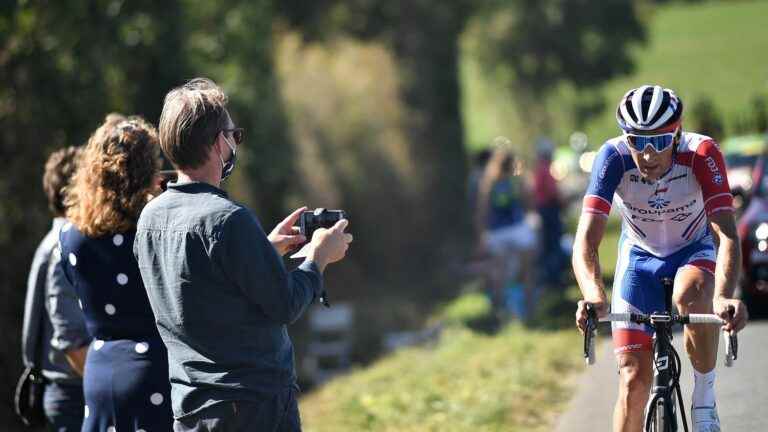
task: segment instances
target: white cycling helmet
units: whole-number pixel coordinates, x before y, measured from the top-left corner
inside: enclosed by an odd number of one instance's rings
[[[678,127],[681,121],[683,110],[682,100],[678,98],[672,90],[656,85],[646,85],[638,88],[629,90],[622,98],[617,108],[616,118],[620,128],[627,132],[673,131]]]

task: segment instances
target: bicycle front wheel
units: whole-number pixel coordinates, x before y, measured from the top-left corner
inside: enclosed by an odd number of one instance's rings
[[[653,405],[648,408],[652,411],[648,414],[650,417],[650,421],[645,423],[647,424],[646,432],[676,432],[673,419],[670,418],[667,412],[664,398],[658,398]]]

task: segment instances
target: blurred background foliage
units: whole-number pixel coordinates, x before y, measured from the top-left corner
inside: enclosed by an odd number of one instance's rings
[[[82,144],[109,111],[140,114],[156,124],[166,91],[195,76],[209,76],[228,91],[233,119],[248,131],[237,171],[226,187],[234,197],[253,207],[267,230],[296,205],[347,209],[356,239],[349,260],[328,272],[332,299],[354,301],[367,324],[358,330],[366,341],[386,328],[419,326],[430,309],[459,292],[461,266],[472,247],[465,194],[469,155],[501,135],[508,136],[521,154],[531,154],[535,137],[546,134],[562,144],[575,128],[588,132],[592,149],[614,133],[612,105],[627,88],[655,81],[676,89],[691,108],[694,123],[722,135],[754,130],[765,122],[768,60],[756,53],[768,52],[762,20],[768,13],[768,1],[689,2],[638,0],[591,1],[587,0],[315,0],[130,1],[116,0],[68,1],[22,0],[0,2],[0,155],[5,164],[0,181],[0,296],[0,328],[11,339],[0,348],[0,389],[10,389],[20,369],[19,339],[26,274],[34,249],[51,222],[41,188],[42,164],[54,148]],[[0,424],[10,424],[10,392],[4,391],[0,407]],[[369,360],[377,347],[370,341],[358,357]]]
[[[650,83],[660,83],[675,90],[686,104],[686,126],[692,130],[709,121],[710,112],[698,111],[695,106],[710,103],[717,120],[722,126],[722,137],[766,130],[762,126],[766,117],[753,107],[765,104],[768,93],[768,61],[762,56],[753,54],[768,51],[768,38],[764,32],[763,18],[768,12],[768,2],[763,0],[723,1],[668,1],[633,2],[636,14],[643,28],[641,39],[631,40],[621,49],[634,66],[630,71],[614,75],[593,86],[574,86],[564,81],[553,88],[545,104],[549,127],[529,123],[525,118],[527,107],[520,107],[518,94],[510,94],[503,82],[489,75],[480,47],[482,30],[472,31],[472,24],[462,36],[462,61],[461,68],[466,141],[469,149],[481,149],[497,135],[505,135],[518,144],[529,142],[531,137],[546,134],[559,143],[565,143],[573,129],[587,132],[590,149],[597,149],[606,138],[617,134],[614,109],[619,98],[627,89]],[[601,7],[608,7],[618,2],[600,2]],[[482,28],[490,25],[484,21],[476,25]],[[591,2],[582,9],[594,7],[597,3]]]

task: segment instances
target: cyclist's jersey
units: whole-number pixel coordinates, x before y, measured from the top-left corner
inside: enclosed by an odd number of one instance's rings
[[[583,201],[583,211],[608,216],[614,197],[622,220],[622,234],[631,244],[659,257],[665,257],[709,235],[708,231],[707,216],[722,210],[733,211],[731,195],[722,154],[712,138],[699,134],[684,132],[678,145],[671,169],[654,183],[644,179],[635,165],[624,137],[620,136],[609,140],[600,148],[593,165],[590,183]]]

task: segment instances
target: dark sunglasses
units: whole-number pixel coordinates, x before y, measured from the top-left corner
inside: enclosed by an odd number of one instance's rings
[[[221,132],[227,133],[231,133],[236,145],[240,145],[244,140],[244,129],[242,128],[234,128],[230,129],[222,129]]]
[[[638,152],[643,152],[647,146],[651,146],[656,152],[661,152],[667,149],[675,142],[676,132],[671,133],[646,136],[647,135],[625,134],[626,140],[632,149]]]

